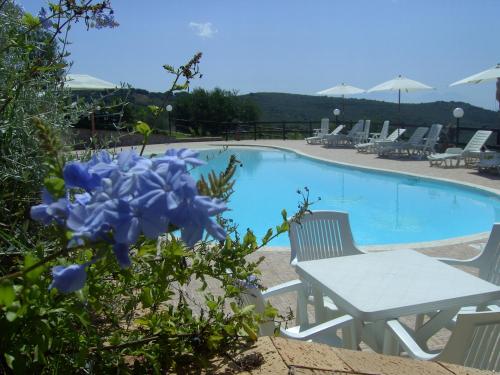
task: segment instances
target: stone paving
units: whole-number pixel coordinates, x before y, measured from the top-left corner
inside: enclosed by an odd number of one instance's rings
[[[381,158],[373,154],[361,154],[352,149],[344,148],[327,148],[317,145],[309,145],[303,140],[298,141],[292,140],[283,141],[279,140],[258,140],[260,141],[179,143],[167,145],[156,145],[148,146],[148,151],[154,153],[160,153],[169,147],[182,148],[180,147],[199,148],[228,145],[281,147],[289,149],[318,158],[340,163],[354,164],[358,166],[410,173],[418,175],[450,180],[482,187],[500,195],[500,176],[491,174],[480,174],[475,169],[430,167],[426,160]],[[295,271],[290,265],[290,253],[288,248],[268,248],[251,255],[252,259],[264,255],[265,259],[261,266],[263,284],[268,287],[297,278]],[[452,243],[442,242],[419,245],[417,250],[427,255],[463,259],[469,258],[477,254],[488,238],[484,233],[471,239],[466,239]],[[272,304],[285,314],[291,308],[295,306],[295,297],[291,293],[271,299]],[[449,336],[449,332],[444,330],[433,337],[429,343],[430,348],[438,348],[443,346]],[[378,246],[377,248],[366,248],[363,250],[383,250]],[[475,270],[463,269],[474,274]],[[411,319],[407,318],[407,323],[412,324]],[[213,284],[214,289],[218,288]]]

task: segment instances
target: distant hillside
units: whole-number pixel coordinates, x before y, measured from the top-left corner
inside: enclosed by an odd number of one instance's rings
[[[294,121],[317,120],[323,117],[333,118],[332,110],[336,108],[342,109],[342,99],[329,97],[278,93],[251,93],[240,97],[250,99],[261,109],[260,121]],[[401,103],[401,119],[403,123],[418,125],[423,124],[441,123],[445,125],[456,120],[452,116],[453,109],[457,107],[463,108],[465,113],[464,117],[460,122],[462,126],[500,128],[500,113],[473,106],[463,102],[449,102],[439,101],[429,103],[409,104]],[[397,123],[399,117],[397,103],[393,103],[373,100],[345,98],[345,120],[356,120],[364,118],[379,122],[387,119]]]

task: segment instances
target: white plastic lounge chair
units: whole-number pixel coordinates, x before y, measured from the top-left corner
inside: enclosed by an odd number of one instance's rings
[[[466,159],[474,153],[479,153],[489,137],[492,133],[492,131],[482,130],[478,130],[474,135],[467,144],[464,149],[458,148],[448,148],[444,153],[436,154],[432,154],[427,157],[430,163],[430,166],[440,166],[444,164],[445,167],[448,166],[448,161],[450,162],[449,166],[453,166],[452,161],[456,160],[455,166],[459,167],[460,160],[464,159],[466,165],[469,164]]]
[[[369,138],[369,134],[371,124],[371,120],[365,120],[364,127],[362,132],[359,132],[353,136],[352,143],[355,144],[361,143],[368,142]]]
[[[387,143],[383,142],[377,143],[377,152],[379,156],[383,156],[395,153],[401,155],[404,150],[410,155],[409,150],[413,147],[423,144],[423,139],[425,135],[429,129],[428,127],[418,127],[410,137],[408,141]]]
[[[316,143],[317,144],[321,143],[321,139],[328,134],[329,130],[329,120],[328,118],[324,118],[322,119],[321,120],[321,128],[319,129],[314,129],[315,133],[313,137],[305,138],[305,139],[308,144],[312,143]]]
[[[358,152],[377,152],[377,145],[380,144],[387,145],[397,141],[397,139],[407,130],[402,128],[397,128],[399,129],[394,130],[391,134],[384,139],[373,139],[367,143],[363,143],[354,145]]]
[[[380,133],[373,133],[369,134],[372,136],[368,139],[371,140],[376,140],[376,139],[380,140],[384,140],[388,137],[389,131],[389,127],[390,121],[386,120],[385,120],[382,126]]]
[[[432,354],[425,351],[417,344],[407,329],[397,320],[391,320],[386,323],[385,344],[390,343],[392,338],[396,338],[398,342],[410,357],[422,360],[436,360],[484,370],[500,371],[500,311],[485,311],[481,312],[462,313],[458,315],[457,324],[451,335],[449,340],[443,350],[436,354]],[[384,354],[396,354],[399,350],[389,345],[384,348]]]
[[[439,139],[440,133],[444,125],[438,124],[433,124],[430,129],[426,139],[424,143],[415,145],[410,147],[409,152],[423,156],[430,154],[435,152],[435,146]]]
[[[280,327],[281,336],[292,339],[303,340],[309,340],[339,347],[342,346],[342,341],[337,335],[337,330],[342,329],[343,337],[350,334],[349,328],[352,323],[352,317],[348,315],[344,315],[335,319],[320,323],[311,328],[305,329],[299,325],[294,327],[286,328]],[[255,305],[255,312],[262,313],[265,311],[265,299],[281,294],[291,292],[298,292],[298,299],[304,298],[302,283],[298,280],[294,280],[268,289],[263,293],[257,288],[246,289],[240,296],[244,305]],[[274,336],[276,328],[274,321],[261,322],[259,334],[262,336]],[[306,305],[302,303],[298,305],[302,310],[298,312],[297,316],[302,317],[308,315],[305,309]]]
[[[333,211],[314,211],[311,213],[307,213],[301,218],[300,223],[294,222],[290,222],[289,234],[291,249],[291,263],[293,266],[297,262],[349,255],[364,254],[364,252],[358,249],[354,242],[348,216],[348,213]]]
[[[486,153],[482,153],[480,156],[480,159],[477,165],[479,172],[495,171],[500,174],[500,153],[494,152],[490,152]]]
[[[330,133],[325,135],[317,136],[306,138],[306,142],[309,144],[319,144],[323,143],[326,138],[326,137],[331,136],[338,134],[344,129],[345,125],[339,125]]]
[[[359,120],[352,128],[347,135],[343,134],[338,134],[330,136],[325,137],[325,144],[328,146],[336,146],[342,144],[352,143],[354,140],[357,134],[363,130],[364,122],[363,120]]]

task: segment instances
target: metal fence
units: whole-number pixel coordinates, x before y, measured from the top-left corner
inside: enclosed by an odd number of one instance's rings
[[[314,121],[279,121],[265,122],[261,121],[255,122],[225,122],[199,121],[195,122],[187,120],[175,119],[174,127],[176,131],[200,136],[216,136],[223,137],[226,141],[233,140],[283,139],[281,140],[296,139],[302,139],[314,135],[314,130],[320,128],[320,120]],[[441,137],[440,142],[445,145],[457,145],[461,146],[465,145],[472,136],[476,130],[490,130],[494,132],[489,139],[487,145],[490,148],[500,149],[500,126],[497,128],[479,128],[464,124],[458,127],[452,126],[448,126],[444,127]],[[422,124],[391,123],[391,129],[398,127],[409,129],[411,130],[420,126],[430,126]],[[354,125],[355,121],[342,121],[337,123],[334,121],[329,124],[331,129],[341,123],[346,125],[348,131]],[[378,132],[382,127],[383,122],[371,122],[370,132]],[[404,135],[407,137],[412,133],[408,132]]]

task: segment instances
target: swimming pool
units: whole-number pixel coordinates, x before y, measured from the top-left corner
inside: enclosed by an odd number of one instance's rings
[[[286,209],[290,217],[296,211],[300,197],[296,191],[308,186],[312,199],[322,198],[312,206],[312,210],[336,210],[348,212],[355,241],[360,245],[369,245],[424,242],[471,235],[490,230],[493,223],[500,220],[500,198],[495,194],[455,184],[397,174],[379,172],[338,165],[302,156],[293,152],[274,149],[233,147],[220,154],[220,149],[204,150],[200,152],[201,159],[210,159],[207,165],[193,170],[193,175],[206,174],[212,169],[220,172],[224,169],[231,154],[235,154],[242,165],[236,174],[235,192],[229,203],[230,211],[224,216],[234,219],[243,234],[247,227],[252,229],[259,240],[268,229],[280,223],[282,209]],[[288,236],[284,235],[271,242],[275,246],[289,246]]]

